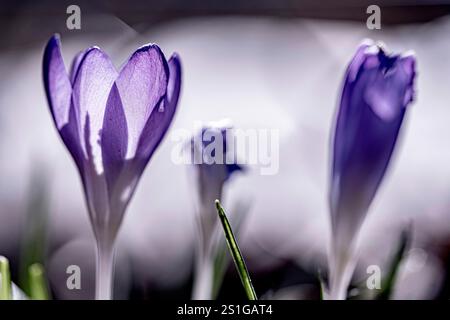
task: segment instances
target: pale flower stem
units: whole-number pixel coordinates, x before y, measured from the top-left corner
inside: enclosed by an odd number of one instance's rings
[[[193,287],[193,291],[192,298],[194,300],[211,300],[212,298],[213,271],[213,265],[211,257],[198,257],[196,265],[196,269]]]
[[[336,250],[333,254],[331,260],[332,261],[331,268],[331,274],[330,289],[328,297],[329,300],[346,300],[347,296],[348,287],[349,287],[354,270],[355,265],[354,260],[354,250],[350,248],[346,250]]]
[[[345,300],[347,295],[347,289],[349,284],[345,279],[344,272],[340,271],[333,276],[329,296],[328,295],[329,300]]]
[[[197,245],[195,255],[195,269],[193,286],[192,291],[192,300],[213,300],[214,265],[214,261],[216,252],[211,248],[211,244],[214,222],[210,217],[214,217],[213,212],[210,212],[209,206],[201,206],[199,216],[200,220],[198,226],[199,237],[197,239]]]
[[[95,300],[112,300],[112,289],[114,274],[114,244],[103,244],[97,240],[96,268],[96,279]]]

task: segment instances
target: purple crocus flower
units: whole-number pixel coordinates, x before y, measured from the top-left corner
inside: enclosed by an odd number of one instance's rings
[[[181,67],[179,57],[175,54],[167,61],[159,47],[154,44],[145,45],[136,50],[118,72],[108,56],[99,47],[91,47],[79,53],[74,59],[69,73],[67,73],[61,53],[59,36],[51,37],[45,49],[43,61],[43,72],[45,89],[53,120],[63,141],[73,158],[80,174],[90,218],[97,243],[97,274],[96,299],[111,299],[111,281],[113,274],[114,243],[126,209],[144,169],[167,131],[176,110],[181,84]]]
[[[197,167],[199,194],[204,198],[213,199],[213,203],[221,195],[223,185],[235,171],[241,171],[242,167],[237,163],[237,159],[233,156],[232,159],[227,159],[229,146],[231,142],[227,140],[229,135],[233,139],[231,126],[225,120],[216,122],[212,122],[201,129],[199,134],[191,140],[191,151],[194,163]],[[207,194],[214,194],[213,197],[208,197]],[[234,155],[234,150],[230,150]]]
[[[414,96],[415,60],[414,55],[387,55],[382,47],[367,42],[359,47],[346,72],[334,136],[330,196],[331,221],[333,242],[331,253],[331,299],[344,299],[353,269],[351,265],[352,244],[388,167],[407,108]]]
[[[212,122],[207,125],[202,127],[199,133],[193,137],[190,143],[191,150],[191,155],[195,168],[195,176],[198,196],[197,221],[198,230],[196,258],[196,269],[192,295],[193,299],[213,299],[214,260],[221,244],[220,239],[221,231],[214,204],[215,199],[222,199],[223,189],[225,184],[233,174],[244,169],[237,162],[235,155],[234,144],[231,140],[235,139],[230,124],[225,119],[217,122]]]

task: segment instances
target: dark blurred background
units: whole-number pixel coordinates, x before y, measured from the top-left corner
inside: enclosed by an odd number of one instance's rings
[[[83,14],[110,14],[117,17],[138,32],[144,31],[159,24],[163,24],[179,19],[209,17],[238,16],[245,17],[265,17],[281,19],[296,19],[300,18],[353,21],[363,21],[367,19],[366,9],[370,4],[375,4],[382,8],[383,18],[383,24],[392,25],[411,23],[423,23],[447,15],[450,10],[450,1],[406,0],[387,0],[381,1],[351,0],[336,1],[330,0],[319,1],[309,0],[283,0],[277,1],[269,0],[191,1],[170,0],[162,1],[151,1],[139,0],[123,1],[117,0],[113,1],[101,0],[57,1],[53,0],[41,1],[1,1],[1,19],[0,23],[2,40],[1,47],[28,44],[39,41],[45,41],[48,33],[52,33],[56,29],[65,29],[66,8],[71,4],[75,4],[83,8]],[[97,31],[107,31],[105,26],[97,25]],[[18,20],[22,22],[20,28],[16,28]]]

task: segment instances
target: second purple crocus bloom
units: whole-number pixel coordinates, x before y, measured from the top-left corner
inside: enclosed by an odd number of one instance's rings
[[[348,284],[352,275],[353,243],[355,238],[388,167],[407,108],[414,98],[414,81],[416,73],[416,61],[414,55],[387,55],[381,46],[366,42],[360,46],[348,67],[344,81],[334,134],[332,170],[330,189],[330,203],[332,234],[332,242],[330,268],[331,276],[330,299],[345,299]]]
[[[176,111],[181,85],[181,67],[179,57],[175,54],[167,61],[159,47],[154,44],[145,45],[135,51],[118,73],[108,56],[99,47],[91,47],[79,53],[74,59],[69,73],[67,73],[61,53],[59,38],[55,35],[49,41],[45,49],[43,64],[44,85],[51,113],[59,133],[75,162],[80,174],[90,217],[98,248],[96,295],[96,299],[110,299],[112,295],[113,259],[114,243],[126,209],[144,169],[167,131]]]
[[[215,299],[215,286],[222,276],[219,271],[220,267],[216,260],[219,251],[224,248],[225,243],[221,242],[222,232],[213,203],[217,199],[222,200],[223,193],[225,185],[232,175],[245,170],[237,163],[237,159],[228,159],[230,154],[234,155],[236,150],[231,140],[235,139],[232,127],[225,119],[217,122],[213,122],[201,128],[200,132],[193,137],[190,143],[190,150],[195,169],[195,175],[198,197],[198,205],[196,218],[198,235],[197,239],[195,269],[192,298],[196,300],[206,300]]]

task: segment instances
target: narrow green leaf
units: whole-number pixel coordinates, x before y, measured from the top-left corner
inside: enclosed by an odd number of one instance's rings
[[[322,271],[319,268],[317,276],[320,286],[320,300],[326,300],[327,291],[328,291],[327,287],[326,282],[323,277]]]
[[[28,270],[29,278],[30,298],[34,300],[49,300],[49,294],[45,277],[44,273],[44,269],[42,265],[38,263],[35,263],[30,266]]]
[[[410,225],[402,231],[398,247],[389,267],[389,271],[385,279],[383,280],[381,292],[377,295],[376,300],[388,300],[390,297],[394,287],[397,275],[400,265],[409,246],[412,236],[412,226]]]
[[[3,256],[0,256],[0,277],[1,275],[0,282],[0,300],[11,300],[12,298],[11,277],[10,275],[9,262],[7,258]]]
[[[251,281],[250,276],[243,257],[241,253],[233,233],[231,226],[223,209],[218,199],[215,203],[218,214],[223,227],[227,243],[234,261],[242,283],[244,287],[247,296],[249,300],[257,300],[257,297]]]
[[[231,262],[232,258],[228,253],[228,249],[227,247],[226,240],[224,237],[220,237],[216,242],[214,260],[214,272],[213,281],[212,298],[217,300],[225,275],[226,271],[228,267]],[[232,222],[232,231],[234,229],[235,237],[239,237],[240,231],[248,215],[249,207],[249,203],[245,201],[239,201],[235,207]],[[220,229],[216,231],[221,232]]]
[[[27,296],[31,296],[29,269],[32,264],[37,263],[44,263],[46,256],[48,230],[49,198],[48,178],[46,174],[48,169],[43,163],[38,162],[32,172],[29,184],[29,188],[27,197],[24,223],[21,235],[21,243],[19,265],[18,284]]]

